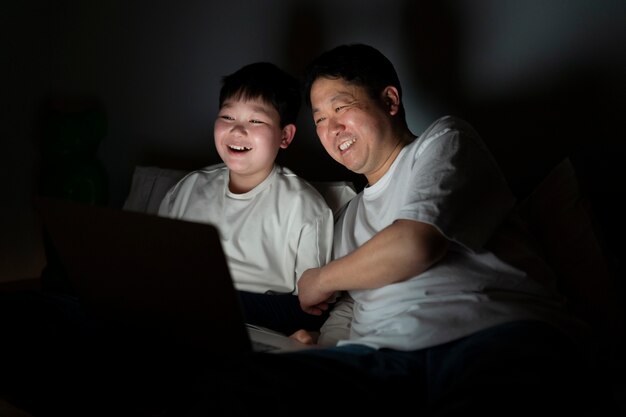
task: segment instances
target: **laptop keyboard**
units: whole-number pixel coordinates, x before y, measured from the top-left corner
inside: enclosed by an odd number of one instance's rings
[[[252,340],[252,347],[255,352],[268,352],[273,351],[278,349],[278,347],[258,341],[254,340]]]

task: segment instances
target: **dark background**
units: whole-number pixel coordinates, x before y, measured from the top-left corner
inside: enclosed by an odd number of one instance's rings
[[[121,208],[128,191],[133,170],[137,164],[192,169],[219,162],[211,139],[221,77],[252,61],[272,61],[297,75],[317,53],[341,43],[362,42],[376,46],[395,63],[405,91],[404,99],[411,129],[418,135],[437,117],[453,113],[473,123],[489,145],[518,196],[522,199],[555,164],[569,154],[580,172],[617,259],[622,259],[624,214],[626,75],[626,2],[619,0],[369,0],[329,0],[129,1],[115,0],[77,1],[31,0],[0,5],[2,85],[0,131],[1,204],[0,215],[0,280],[38,276],[44,261],[41,240],[31,206],[32,197],[43,190],[52,192],[67,175],[95,180],[95,202]],[[326,155],[315,136],[308,110],[304,106],[295,142],[280,161],[310,180],[354,179]]]

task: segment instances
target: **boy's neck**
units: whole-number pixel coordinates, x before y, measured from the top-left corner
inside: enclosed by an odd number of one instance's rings
[[[272,172],[275,166],[271,166],[269,170],[265,172],[259,172],[251,175],[241,174],[236,173],[229,169],[229,191],[235,194],[243,194],[251,191],[252,190],[268,178],[268,177]]]

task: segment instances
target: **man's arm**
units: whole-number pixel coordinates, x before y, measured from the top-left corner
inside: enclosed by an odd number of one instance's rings
[[[371,239],[350,254],[332,261],[323,267],[310,269],[304,272],[298,283],[299,298],[302,309],[312,314],[321,314],[327,307],[325,302],[336,291],[378,288],[390,284],[408,279],[425,271],[444,256],[448,248],[448,240],[438,229],[431,225],[413,220],[398,220],[379,232]]]

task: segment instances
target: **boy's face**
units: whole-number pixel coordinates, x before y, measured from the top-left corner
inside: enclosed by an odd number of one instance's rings
[[[280,117],[278,111],[270,104],[258,98],[252,99],[228,98],[223,104],[218,113],[214,126],[214,139],[216,148],[221,158],[231,171],[231,180],[244,177],[248,183],[259,183],[267,177],[271,171],[279,149],[287,147],[293,138],[295,131],[295,125],[288,125],[283,128],[280,127]]]

